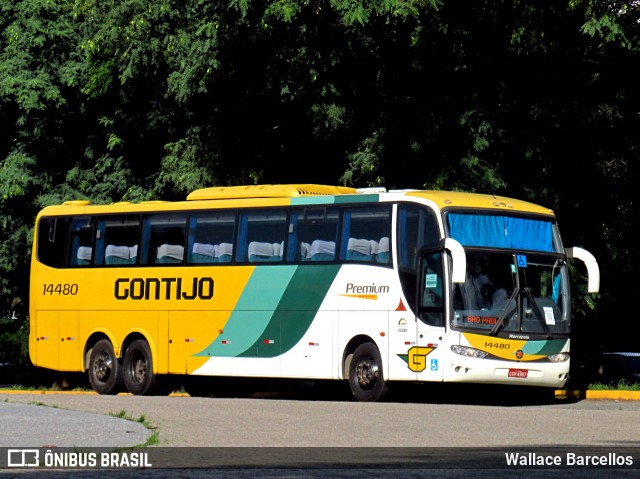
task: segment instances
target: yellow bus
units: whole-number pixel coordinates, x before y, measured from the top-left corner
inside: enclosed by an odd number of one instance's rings
[[[595,258],[583,248],[564,248],[553,211],[528,202],[489,195],[440,191],[365,189],[310,184],[215,187],[196,190],[183,201],[93,205],[88,201],[71,201],[45,208],[37,215],[30,278],[30,358],[34,365],[62,372],[86,372],[93,389],[103,395],[127,390],[135,395],[164,393],[163,384],[182,384],[191,395],[233,396],[259,379],[346,380],[358,401],[375,401],[385,396],[394,382],[457,382],[562,387],[569,377],[571,321],[568,258],[579,258],[586,266],[589,293],[599,291],[599,270]]]

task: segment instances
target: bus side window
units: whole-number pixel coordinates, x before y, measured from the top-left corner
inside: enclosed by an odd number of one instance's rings
[[[435,253],[426,259],[426,267],[424,273],[424,285],[422,305],[426,307],[438,307],[443,305],[443,295],[442,272],[440,256],[440,253]]]
[[[156,214],[147,216],[144,221],[142,240],[143,244],[142,256],[140,259],[142,264],[180,264],[183,262],[186,236],[186,231],[187,221],[186,214]]]
[[[361,207],[357,206],[345,208],[343,217],[341,259],[347,261],[372,262],[384,264],[389,262],[389,239],[391,231],[391,208],[387,205]],[[383,249],[380,256],[380,245],[381,241]]]
[[[101,217],[98,222],[97,232],[96,253],[96,263],[99,264],[118,266],[136,264],[138,253],[138,246],[140,235],[140,219],[139,215],[131,214],[133,215],[125,215]]]
[[[435,252],[424,257],[421,282],[422,286],[422,295],[420,299],[419,312],[419,318],[427,324],[434,326],[444,326],[444,294],[442,272],[442,256],[440,252]]]
[[[241,215],[241,227],[239,237],[236,260],[242,262],[281,262],[283,258],[283,251],[285,246],[287,223],[287,212],[283,210],[269,210],[246,212]]]
[[[86,266],[91,264],[93,253],[92,241],[93,237],[92,230],[93,232],[91,217],[76,217],[71,219],[69,235],[70,244],[69,253],[66,263],[71,266]]]
[[[55,268],[82,266],[90,264],[92,250],[91,217],[44,217],[39,220],[36,255],[39,261],[48,266]]]
[[[399,204],[398,209],[397,234],[397,256],[399,275],[403,292],[409,304],[414,308],[416,303],[417,255],[421,248],[426,247],[435,248],[439,247],[440,232],[435,213],[429,208],[408,204]]]
[[[338,232],[339,216],[340,212],[338,208],[317,206],[298,209],[294,209],[291,214],[289,237],[289,249],[288,258],[294,262],[321,261],[333,261],[335,257],[335,250]]]
[[[434,212],[430,209],[413,205],[403,205],[399,205],[398,224],[398,233],[399,263],[400,267],[408,268],[413,270],[417,267],[416,262],[416,254],[424,247],[438,247],[440,239],[440,233],[437,221]]]
[[[236,219],[236,215],[232,212],[207,211],[191,214],[189,222],[189,230],[187,250],[188,252],[187,259],[189,263],[197,264],[210,263],[230,263],[232,256]]]

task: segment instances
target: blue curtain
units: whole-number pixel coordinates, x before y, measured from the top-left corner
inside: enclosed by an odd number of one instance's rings
[[[458,241],[464,246],[491,247],[548,252],[553,252],[552,222],[545,220],[493,215],[454,213],[449,213],[447,217],[449,225],[450,236]]]

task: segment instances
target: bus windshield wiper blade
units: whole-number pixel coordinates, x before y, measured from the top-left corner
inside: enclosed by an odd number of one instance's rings
[[[529,303],[534,314],[540,323],[547,337],[547,339],[551,339],[552,335],[545,321],[545,317],[541,311],[531,293],[530,288],[526,287],[525,286],[524,291],[529,301]]]
[[[510,309],[511,304],[515,302],[515,298],[516,298],[519,292],[519,288],[517,286],[513,291],[511,295],[508,299],[503,311],[496,323],[491,330],[489,334],[491,336],[495,336],[502,328],[506,324],[506,320],[512,316],[515,312],[517,308]]]

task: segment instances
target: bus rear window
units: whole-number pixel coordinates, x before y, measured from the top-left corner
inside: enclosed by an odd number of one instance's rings
[[[83,266],[91,264],[93,255],[91,218],[87,215],[77,217],[47,217],[41,218],[38,228],[37,256],[40,262],[48,266],[56,268]]]

